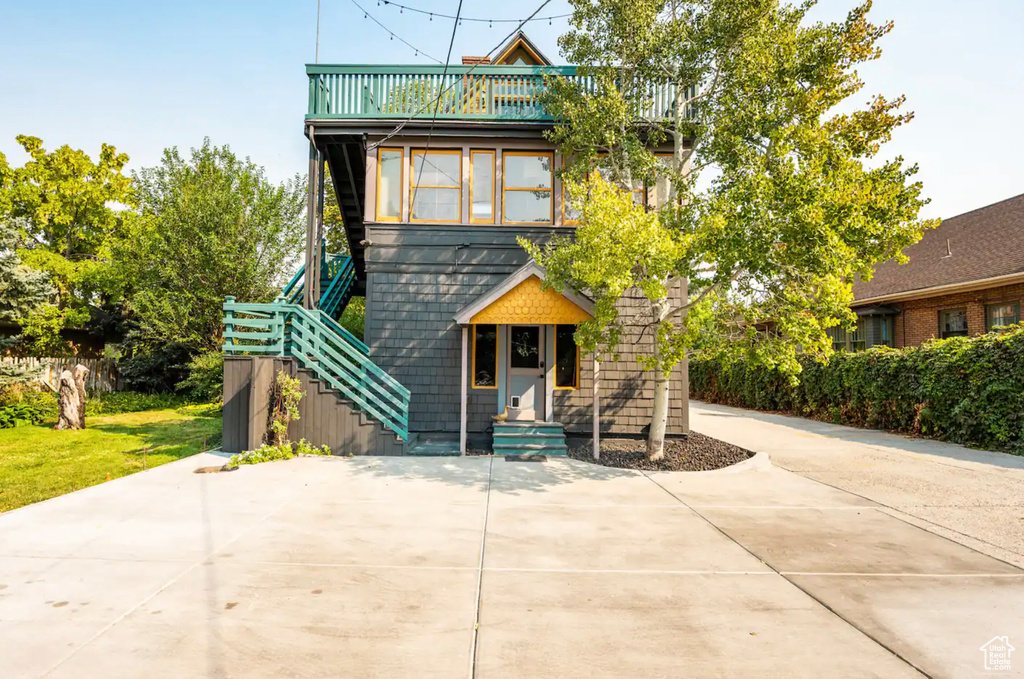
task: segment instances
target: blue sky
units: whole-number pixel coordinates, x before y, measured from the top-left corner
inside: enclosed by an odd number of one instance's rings
[[[182,0],[163,2],[109,0],[37,1],[0,0],[0,150],[17,165],[25,160],[13,137],[22,133],[40,136],[50,149],[66,143],[95,155],[101,142],[110,142],[131,156],[130,169],[154,164],[165,146],[194,147],[207,136],[264,166],[275,181],[305,170],[306,153],[301,125],[307,97],[303,63],[313,61],[317,0]],[[1009,0],[876,0],[871,16],[877,22],[892,18],[897,28],[883,41],[884,57],[861,70],[867,85],[863,100],[872,93],[905,94],[917,119],[898,133],[885,152],[920,164],[926,195],[932,199],[923,216],[950,216],[1024,192],[1024,49],[1024,1]],[[327,63],[415,63],[428,61],[382,31],[348,0],[322,0],[320,61]],[[420,49],[444,59],[452,23],[377,5],[377,0],[358,0],[373,16]],[[513,26],[465,23],[457,32],[453,61],[465,54],[486,54]],[[522,18],[540,3],[503,3],[464,0],[465,17]],[[556,38],[565,27],[565,19],[532,23],[526,31],[550,57],[559,61]],[[853,5],[853,0],[822,0],[811,15],[816,19],[840,20]],[[453,14],[458,0],[406,0],[403,4]],[[541,15],[566,13],[567,0],[553,0]]]

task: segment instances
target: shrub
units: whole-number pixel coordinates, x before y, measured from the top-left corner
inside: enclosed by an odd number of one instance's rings
[[[57,416],[57,403],[56,396],[50,392],[24,384],[8,386],[0,392],[0,429],[14,427],[29,424],[40,424],[49,420],[55,420]]]
[[[705,360],[690,361],[690,395],[699,400],[770,411],[779,411],[833,422],[926,436],[972,446],[1024,454],[1024,328],[1018,327],[1010,331],[969,338],[955,338],[930,342],[920,347],[897,350],[878,346],[865,352],[836,354],[825,364],[801,358],[802,372],[796,385],[780,372],[742,360],[728,364]]]
[[[86,400],[86,416],[108,415],[162,409],[172,409],[180,407],[187,402],[184,398],[171,394],[153,394],[125,391],[121,392],[105,392],[95,393]]]
[[[211,402],[223,400],[223,380],[224,360],[222,351],[217,350],[203,353],[196,356],[188,364],[189,376],[177,384],[177,390],[188,398],[198,402]]]
[[[256,464],[270,461],[291,459],[297,455],[306,455],[329,456],[333,453],[328,445],[324,445],[319,448],[315,447],[302,438],[298,443],[285,442],[277,445],[265,444],[259,448],[235,455],[230,458],[226,466],[230,468],[245,464]]]

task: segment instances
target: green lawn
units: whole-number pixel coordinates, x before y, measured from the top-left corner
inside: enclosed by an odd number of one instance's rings
[[[55,431],[52,424],[0,429],[0,512],[5,511],[106,481],[108,476],[112,479],[143,470],[143,449],[147,449],[146,466],[150,468],[200,452],[206,437],[209,448],[218,447],[221,433],[221,419],[218,406],[187,406],[180,408],[88,417],[86,429],[81,431]]]

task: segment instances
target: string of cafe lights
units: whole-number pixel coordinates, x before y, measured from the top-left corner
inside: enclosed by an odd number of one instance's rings
[[[391,40],[396,39],[414,51],[416,56],[422,55],[441,65],[443,62],[430,54],[412,44],[394,32],[371,14],[355,0],[350,0],[364,15],[364,19],[370,19],[375,23],[389,35]]]
[[[460,25],[464,22],[486,23],[492,26],[496,23],[517,23],[521,26],[530,21],[540,21],[547,20],[551,26],[553,20],[567,18],[573,13],[567,13],[529,18],[525,20],[500,18],[459,17],[409,6],[389,0],[377,0],[377,6],[397,7],[403,14],[406,10],[429,17],[430,22],[435,17],[447,19],[458,19]]]

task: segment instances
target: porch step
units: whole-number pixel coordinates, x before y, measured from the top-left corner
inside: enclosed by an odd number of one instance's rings
[[[514,421],[494,423],[492,448],[495,455],[536,455],[567,456],[567,451],[563,427],[560,423],[550,422],[524,422]]]
[[[442,436],[417,436],[409,442],[406,448],[406,454],[413,456],[428,456],[432,457],[447,456],[460,456],[460,443],[458,437]]]

